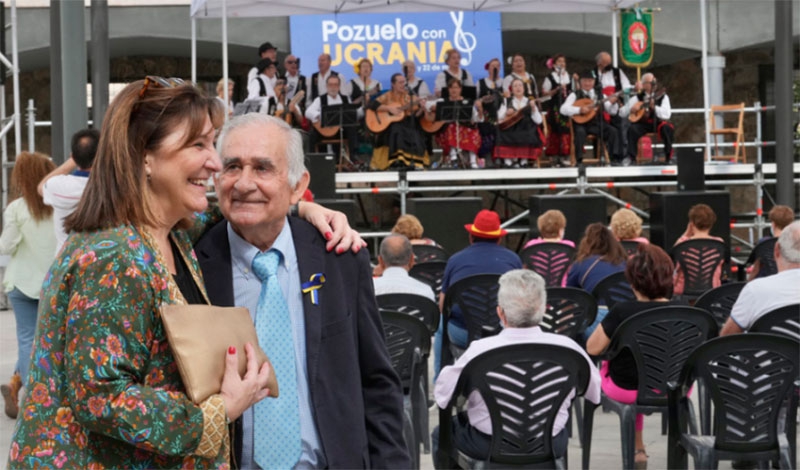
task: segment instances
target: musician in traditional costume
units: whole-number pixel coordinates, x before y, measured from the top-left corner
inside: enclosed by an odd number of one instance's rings
[[[458,80],[462,87],[468,86],[470,87],[474,86],[474,80],[470,72],[460,67],[461,59],[460,52],[456,49],[449,49],[446,53],[446,62],[447,68],[441,71],[436,77],[434,87],[434,92],[437,97],[441,97],[442,89],[447,86],[451,79]]]
[[[558,159],[564,160],[569,157],[571,144],[569,124],[570,117],[561,114],[560,108],[573,89],[573,82],[578,80],[578,74],[570,75],[567,71],[566,57],[560,53],[547,60],[547,66],[550,71],[543,81],[541,88],[542,92],[543,106],[547,113],[546,119],[549,127],[549,131],[545,153],[553,159],[554,164],[562,164]]]
[[[615,93],[626,92],[632,89],[632,85],[625,73],[619,68],[613,66],[612,58],[610,54],[604,51],[597,54],[595,58],[596,62],[596,79],[595,88],[598,95],[610,96]],[[625,155],[625,151],[627,146],[627,138],[628,120],[616,114],[610,114],[605,116],[606,121],[619,130],[620,138],[619,146],[621,155]]]
[[[406,85],[410,93],[418,97],[425,98],[431,95],[430,89],[425,81],[420,78],[416,77],[417,65],[412,61],[408,60],[403,63],[403,73],[406,79]]]
[[[535,98],[539,96],[539,91],[534,76],[526,71],[526,63],[525,59],[521,54],[517,53],[511,57],[512,72],[504,77],[503,84],[503,89],[506,96],[510,96],[511,90],[511,82],[516,78],[522,80],[525,87],[525,96],[531,98]]]
[[[435,113],[437,103],[452,103],[457,102],[472,109],[472,117],[470,122],[448,122],[435,137],[437,144],[443,149],[443,166],[460,167],[458,151],[468,151],[470,168],[478,168],[477,155],[481,145],[481,136],[475,124],[482,120],[482,105],[480,100],[472,101],[464,99],[462,95],[463,87],[459,79],[451,77],[447,84],[448,96],[428,103],[428,112]]]
[[[338,131],[331,137],[327,137],[321,134],[318,128],[321,128],[321,121],[323,108],[329,106],[345,104],[349,104],[349,99],[340,92],[340,76],[337,74],[329,74],[326,83],[326,93],[315,98],[306,110],[305,115],[306,119],[311,123],[313,127],[311,131],[311,149],[315,149],[317,142],[327,138],[338,138],[340,134]],[[357,148],[357,133],[355,127],[345,127],[343,131],[351,153],[355,152]],[[359,119],[363,118],[363,111],[360,107],[357,113]]]
[[[339,91],[345,95],[349,95],[348,91],[346,88],[347,83],[342,75],[335,71],[331,70],[331,55],[323,52],[318,58],[318,71],[312,74],[309,84],[309,92],[306,97],[307,101],[307,106],[311,104],[318,96],[326,94],[328,79],[331,75],[337,75],[340,79]]]
[[[542,123],[543,119],[535,100],[530,99],[526,96],[524,83],[519,79],[514,79],[511,84],[512,96],[505,98],[498,112],[498,119],[500,126],[494,151],[493,158],[502,160],[505,167],[527,167],[541,156],[542,150],[542,137],[539,127]]]
[[[489,75],[480,80],[477,87],[477,96],[481,101],[483,108],[483,121],[478,123],[478,126],[482,141],[481,147],[478,153],[479,157],[484,158],[492,157],[497,135],[498,110],[503,100],[503,81],[500,75],[500,59],[494,58],[485,64],[485,69]]]
[[[603,110],[612,114],[618,114],[619,108],[618,98],[614,96],[607,99],[600,98],[595,89],[595,83],[594,72],[590,70],[580,74],[580,88],[568,95],[566,100],[560,109],[561,114],[572,117],[590,115],[594,112],[594,118],[583,124],[573,121],[574,140],[573,144],[577,164],[581,163],[584,144],[588,135],[601,136],[611,157],[614,162],[621,162],[619,151],[619,130],[605,122],[602,112],[598,112],[599,103],[601,100]],[[576,100],[589,99],[594,105],[587,104],[580,106],[575,105]]]
[[[652,73],[646,73],[641,78],[641,91],[632,97],[626,106],[622,109],[620,115],[628,117],[632,121],[628,130],[628,141],[627,158],[635,163],[639,139],[647,133],[657,133],[664,145],[665,157],[668,162],[672,156],[672,145],[674,141],[674,126],[669,120],[671,116],[671,107],[670,100],[665,90],[658,90],[656,80]]]
[[[295,95],[301,91],[305,94],[308,94],[307,85],[307,77],[301,74],[299,69],[300,65],[300,59],[290,53],[284,60],[285,77],[286,83],[286,99],[291,100]],[[299,103],[301,110],[304,111],[305,107],[305,100]]]
[[[400,73],[395,73],[391,78],[391,89],[372,101],[368,108],[379,117],[384,113],[389,113],[383,116],[384,123],[400,119],[390,124],[383,132],[375,133],[376,141],[371,162],[371,168],[381,170],[390,168],[422,168],[429,165],[429,158],[423,133],[419,128],[418,120],[425,111],[426,100],[409,94],[405,77]]]
[[[268,97],[267,114],[280,118],[290,124],[297,123],[302,124],[304,120],[300,109],[297,105],[287,98],[286,79],[280,77],[277,81],[274,90],[275,96]]]
[[[277,63],[268,58],[259,61],[256,65],[257,74],[248,84],[248,100],[263,98],[268,98],[275,95],[274,91],[274,87],[277,80]]]

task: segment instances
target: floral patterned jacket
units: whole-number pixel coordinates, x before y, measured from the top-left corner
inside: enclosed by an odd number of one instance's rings
[[[157,251],[144,232],[128,225],[99,231],[71,235],[44,281],[32,362],[27,387],[28,393],[16,424],[8,462],[9,468],[79,468],[92,469],[115,468],[229,468],[229,455],[224,406],[216,394],[197,407],[187,397],[158,312],[161,303],[185,303],[167,268],[158,260]],[[205,290],[191,245],[190,232],[173,231],[172,235],[204,296]]]

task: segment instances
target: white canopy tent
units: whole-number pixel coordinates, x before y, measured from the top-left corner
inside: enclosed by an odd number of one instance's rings
[[[190,12],[192,19],[192,80],[196,81],[196,35],[195,20],[207,18],[226,18],[222,23],[223,57],[223,77],[228,78],[227,31],[227,18],[250,17],[288,16],[302,14],[379,13],[453,11],[487,11],[529,13],[608,13],[612,15],[611,47],[614,65],[617,66],[617,37],[618,31],[616,10],[624,8],[629,8],[638,3],[638,0],[471,0],[388,0],[192,0]],[[706,0],[700,1],[704,109],[709,110],[709,93],[707,55],[707,23]],[[709,122],[705,120],[705,135],[706,155],[710,157],[710,143]],[[224,87],[224,100],[228,102],[227,87]]]

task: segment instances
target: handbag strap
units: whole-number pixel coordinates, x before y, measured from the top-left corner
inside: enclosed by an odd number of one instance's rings
[[[580,283],[581,286],[583,286],[586,278],[591,271],[601,259],[602,258],[598,257],[584,274],[581,278]]]

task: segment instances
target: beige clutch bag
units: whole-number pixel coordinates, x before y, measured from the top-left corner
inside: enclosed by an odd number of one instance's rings
[[[248,342],[253,345],[259,367],[269,360],[258,344],[258,340],[253,322],[247,309],[243,307],[220,307],[200,304],[194,305],[180,305],[168,304],[161,307],[160,311],[163,324],[188,396],[195,404],[199,404],[212,395],[220,392],[225,368],[225,360],[228,348],[233,345],[237,350],[239,375],[243,376],[246,371],[246,356],[244,345]],[[270,376],[268,381],[269,397],[277,397],[279,393],[277,380],[270,362]]]

